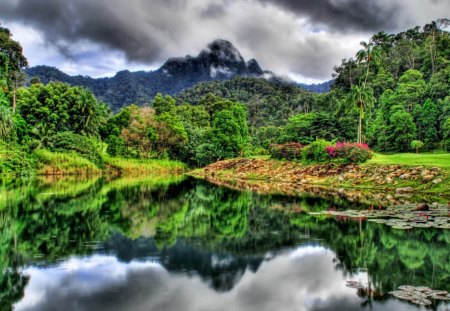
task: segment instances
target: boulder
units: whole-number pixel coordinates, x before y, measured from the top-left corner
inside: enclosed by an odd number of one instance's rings
[[[433,184],[438,184],[442,182],[442,179],[438,178],[433,180],[432,181]]]
[[[434,175],[421,175],[423,176],[422,179],[423,182],[428,182],[433,180],[434,179]]]

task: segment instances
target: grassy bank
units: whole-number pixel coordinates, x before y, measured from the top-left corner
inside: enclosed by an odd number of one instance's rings
[[[424,166],[439,167],[445,169],[450,170],[450,153],[422,153],[418,154],[412,153],[403,153],[388,155],[383,154],[375,153],[372,159],[368,161],[365,165],[375,164],[382,165],[394,165],[417,166]]]
[[[104,159],[106,164],[111,168],[119,172],[124,175],[140,175],[149,174],[172,173],[181,173],[185,171],[187,167],[183,162],[176,161],[153,159],[144,160],[113,157],[108,157]]]
[[[87,159],[82,157],[75,153],[61,153],[51,152],[47,150],[39,150],[34,153],[36,160],[36,175],[93,175],[100,174],[101,170],[93,163]]]
[[[53,152],[45,149],[41,149],[30,153],[23,149],[14,145],[8,145],[0,142],[0,179],[5,180],[10,180],[17,177],[36,176],[92,176],[104,174],[121,175],[128,175],[173,174],[185,172],[187,168],[185,164],[177,161],[151,159],[145,160],[131,159],[103,156],[99,163],[95,163],[75,152]]]

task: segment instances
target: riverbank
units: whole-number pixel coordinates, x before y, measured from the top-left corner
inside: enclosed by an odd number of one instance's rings
[[[431,166],[385,165],[378,164],[350,165],[323,164],[309,165],[303,165],[297,162],[281,161],[269,159],[260,159],[238,158],[215,163],[189,173],[192,177],[203,178],[218,184],[226,184],[231,187],[249,189],[256,191],[270,192],[273,188],[275,193],[280,193],[298,191],[314,191],[323,193],[326,189],[331,195],[345,195],[360,191],[369,192],[373,191],[381,195],[377,200],[391,201],[400,196],[429,195],[444,201],[450,198],[450,171],[446,168]]]
[[[90,159],[74,152],[53,152],[43,149],[36,151],[32,153],[28,153],[21,149],[12,147],[13,148],[0,148],[0,179],[9,179],[19,177],[46,176],[78,176],[83,177],[103,175],[122,176],[135,176],[153,174],[180,174],[186,172],[187,167],[183,162],[176,161],[153,159],[131,159],[105,156],[99,156],[98,158]]]

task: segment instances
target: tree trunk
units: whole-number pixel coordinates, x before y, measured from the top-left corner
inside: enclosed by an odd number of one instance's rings
[[[13,92],[12,97],[12,112],[15,113],[16,105],[16,90],[14,87],[12,94]]]
[[[362,109],[360,109],[359,121],[358,132],[358,143],[362,143]]]

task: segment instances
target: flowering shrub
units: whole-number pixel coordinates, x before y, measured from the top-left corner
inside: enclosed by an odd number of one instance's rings
[[[300,159],[303,146],[299,143],[293,142],[289,142],[291,143],[281,144],[273,144],[269,145],[269,151],[272,158],[279,159],[291,160]]]
[[[345,163],[361,163],[366,161],[371,158],[373,153],[367,144],[353,143],[339,142],[334,146],[327,146],[326,151],[330,158],[335,159],[340,162]]]

